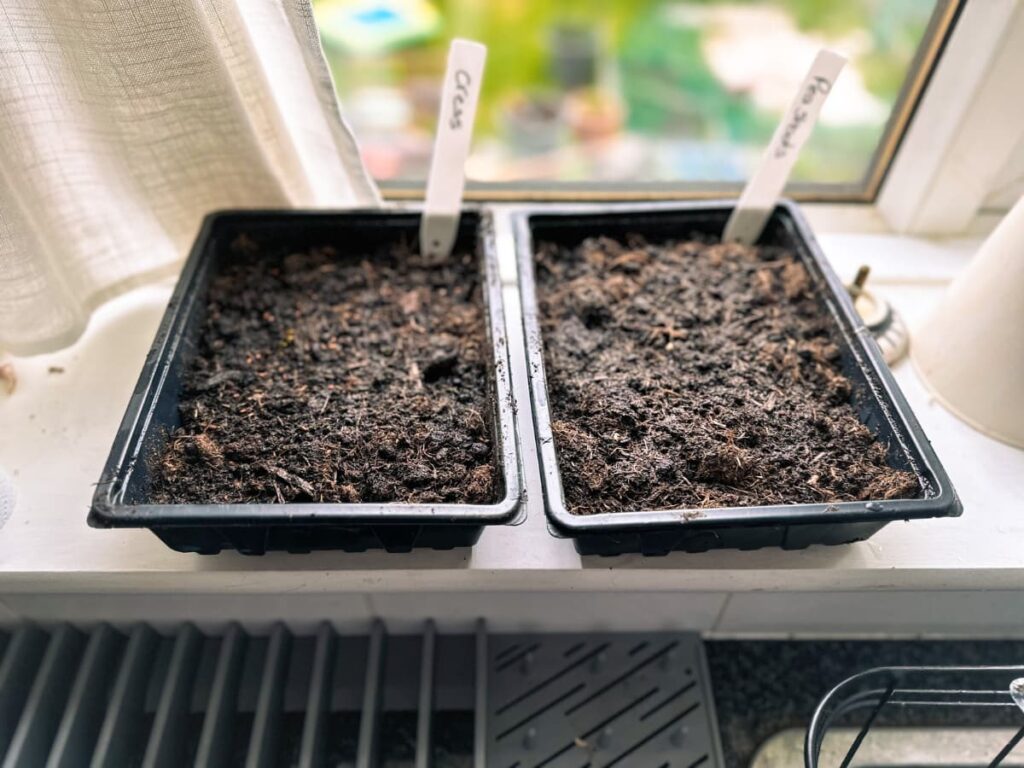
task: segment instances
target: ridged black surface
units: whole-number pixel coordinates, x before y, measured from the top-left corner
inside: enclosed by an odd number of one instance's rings
[[[720,764],[700,640],[693,635],[490,635],[481,621],[474,635],[442,634],[428,621],[418,635],[389,636],[379,621],[363,634],[338,634],[330,622],[298,630],[278,623],[255,634],[233,624],[212,633],[187,624],[159,631],[149,626],[21,626],[0,636],[0,768],[177,768],[181,766],[220,768],[333,767],[360,768],[601,768],[690,768]]]
[[[307,632],[294,632],[280,623],[263,633],[250,634],[234,624],[219,632],[205,633],[188,623],[164,633],[142,624],[116,629],[105,624],[82,629],[65,623],[44,629],[27,624],[4,636],[0,664],[0,755],[4,767],[176,768],[180,766],[301,767],[349,765],[364,768],[389,764],[388,747],[379,761],[383,743],[393,744],[401,728],[381,729],[382,705],[390,684],[392,706],[414,710],[386,713],[392,722],[435,722],[434,754],[420,754],[414,731],[410,746],[423,765],[468,766],[469,762],[449,759],[448,712],[416,713],[418,677],[406,674],[399,658],[390,683],[386,679],[386,632],[379,622],[361,636],[339,636],[327,622]],[[472,675],[463,683],[467,690],[447,695],[445,703],[472,702]],[[404,655],[423,644],[421,637],[396,638],[396,648]],[[467,758],[472,753],[472,731],[469,745],[456,746]]]

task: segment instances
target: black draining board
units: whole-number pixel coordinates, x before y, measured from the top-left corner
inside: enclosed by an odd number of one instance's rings
[[[278,766],[380,768],[590,768],[690,768],[721,765],[702,646],[696,636],[675,634],[491,635],[481,621],[473,634],[439,634],[429,621],[418,635],[389,636],[380,621],[361,634],[340,634],[326,621],[313,629],[293,630],[280,623],[254,634],[235,624],[210,632],[189,624],[159,631],[146,624],[42,627],[26,624],[0,634],[0,758],[3,766],[175,767],[188,765],[256,768]]]

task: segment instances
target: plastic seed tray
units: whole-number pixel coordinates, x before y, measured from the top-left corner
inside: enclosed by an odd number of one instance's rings
[[[249,211],[214,213],[206,219],[181,276],[129,404],[96,489],[88,521],[96,527],[148,527],[175,550],[209,554],[232,548],[249,555],[278,550],[305,552],[323,549],[408,551],[416,547],[446,549],[474,544],[486,525],[521,523],[522,488],[508,367],[508,355],[500,281],[489,217],[473,212],[462,215],[456,247],[477,250],[486,308],[487,330],[493,348],[490,397],[496,467],[503,481],[504,496],[494,504],[310,504],[154,504],[149,501],[147,459],[156,454],[180,420],[178,408],[182,372],[196,345],[208,282],[229,256],[227,245],[241,232],[292,248],[335,242],[343,253],[365,253],[385,243],[415,240],[420,217],[415,213],[367,212],[293,212]]]
[[[814,544],[840,544],[864,540],[892,521],[960,515],[962,508],[952,484],[883,359],[880,350],[856,312],[844,286],[829,265],[797,206],[787,201],[777,206],[759,242],[787,247],[804,263],[824,310],[833,321],[844,373],[854,385],[854,406],[862,422],[888,447],[889,465],[916,473],[921,489],[920,498],[690,510],[685,509],[641,510],[576,516],[566,507],[549,405],[534,272],[534,248],[539,240],[572,247],[588,237],[604,236],[621,239],[637,233],[652,242],[688,237],[693,232],[719,237],[731,210],[731,202],[710,202],[609,206],[602,211],[550,207],[524,210],[516,215],[515,229],[531,394],[549,527],[556,535],[571,537],[580,553],[606,555],[638,552],[647,555],[661,555],[676,550],[698,552],[718,548],[754,549],[773,546],[796,550]]]

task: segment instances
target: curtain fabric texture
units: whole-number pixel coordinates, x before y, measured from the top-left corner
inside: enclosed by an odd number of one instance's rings
[[[177,270],[206,212],[229,207],[336,207],[380,205],[379,193],[361,164],[355,139],[339,110],[308,0],[4,0],[0,20],[0,350],[30,355],[69,345],[83,332],[92,309],[121,291]]]

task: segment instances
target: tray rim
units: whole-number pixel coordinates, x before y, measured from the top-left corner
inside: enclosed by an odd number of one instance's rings
[[[139,454],[185,326],[199,297],[196,285],[210,264],[206,257],[210,239],[222,221],[266,218],[294,218],[297,222],[337,219],[392,222],[407,226],[419,220],[419,212],[407,209],[223,209],[207,213],[195,238],[127,406],[95,490],[87,519],[91,528],[149,527],[331,526],[346,527],[389,525],[469,526],[522,523],[527,514],[513,392],[511,385],[509,348],[492,213],[486,207],[466,205],[461,214],[476,217],[476,236],[485,275],[487,334],[492,350],[495,381],[495,447],[500,449],[504,496],[492,504],[329,503],[135,504],[122,501],[132,469],[140,458]]]
[[[709,532],[725,527],[757,527],[823,524],[864,523],[960,516],[963,508],[947,474],[893,376],[870,332],[854,309],[853,302],[823,252],[797,203],[785,198],[778,203],[773,214],[788,218],[794,235],[801,238],[823,276],[836,310],[849,327],[849,336],[889,403],[879,403],[901,422],[907,441],[902,446],[918,464],[918,470],[934,487],[934,493],[924,498],[846,502],[632,511],[574,515],[566,507],[551,424],[539,321],[533,259],[532,219],[543,218],[620,218],[648,213],[723,212],[733,210],[735,199],[591,205],[520,206],[512,213],[531,403],[546,515],[553,534],[570,537],[619,533],[647,533],[692,530]]]

